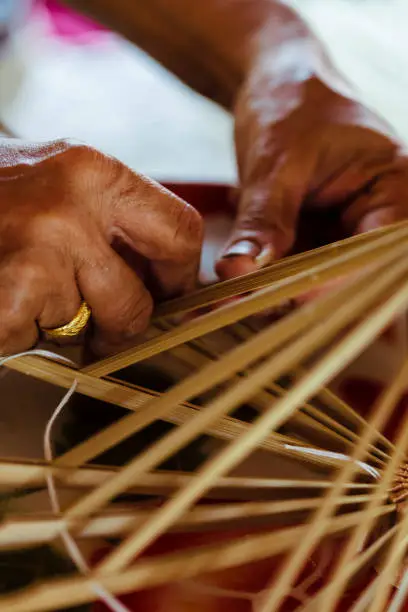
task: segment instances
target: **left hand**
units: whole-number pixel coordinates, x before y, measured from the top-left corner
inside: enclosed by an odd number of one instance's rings
[[[342,95],[315,76],[304,81],[271,87],[266,77],[259,73],[251,75],[241,91],[236,108],[236,147],[241,186],[237,216],[233,230],[223,254],[217,264],[217,272],[222,280],[250,272],[290,252],[297,239],[299,215],[305,209],[338,210],[342,235],[367,231],[408,217],[408,159],[388,126],[374,113],[353,99]],[[314,226],[307,229],[312,234],[318,231]]]

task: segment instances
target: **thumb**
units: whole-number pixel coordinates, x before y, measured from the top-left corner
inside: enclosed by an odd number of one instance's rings
[[[314,166],[312,159],[298,150],[281,156],[273,170],[265,176],[257,176],[255,180],[243,185],[239,205],[237,217],[230,237],[216,265],[216,273],[223,280],[249,273],[258,269],[285,255],[293,246],[295,239],[299,212],[310,182]]]

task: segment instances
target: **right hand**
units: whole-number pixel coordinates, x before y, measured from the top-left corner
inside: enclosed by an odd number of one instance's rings
[[[83,298],[92,309],[92,350],[102,356],[129,346],[148,323],[152,309],[152,296],[169,297],[194,288],[202,242],[202,224],[200,216],[193,208],[164,188],[131,170],[119,162],[85,145],[59,141],[37,144],[11,139],[0,139],[0,354],[8,354],[28,349],[38,341],[39,329],[54,328],[69,322],[76,314]]]

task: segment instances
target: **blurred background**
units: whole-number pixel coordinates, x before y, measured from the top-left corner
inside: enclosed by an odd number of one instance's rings
[[[0,0],[0,19],[16,10],[18,4],[22,9],[14,18],[11,37],[3,51],[0,63],[0,118],[19,134],[34,139],[44,139],[69,136],[88,142],[116,156],[133,168],[159,179],[223,182],[234,182],[235,176],[232,141],[232,121],[227,113],[190,91],[143,53],[125,41],[60,8],[55,0]],[[387,118],[404,140],[408,142],[408,5],[405,0],[291,0],[291,4],[299,8],[326,42],[329,50],[338,64],[354,83],[362,99]]]

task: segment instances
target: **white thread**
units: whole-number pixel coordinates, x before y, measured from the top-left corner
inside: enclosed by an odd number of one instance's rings
[[[286,444],[283,446],[287,449],[297,452],[311,455],[329,458],[333,459],[337,459],[341,461],[350,461],[352,460],[350,456],[344,454],[331,451],[326,451],[319,449],[297,446]],[[380,478],[380,474],[378,470],[366,463],[361,461],[354,461],[354,463],[366,471],[370,475],[377,480]]]
[[[52,444],[51,440],[52,428],[58,417],[76,390],[79,382],[75,379],[71,386],[60,401],[46,425],[43,442],[45,459],[51,466],[53,459]],[[81,573],[87,575],[90,573],[90,569],[86,561],[73,538],[65,526],[61,531],[60,535],[62,540],[71,559]],[[132,612],[124,605],[98,582],[92,580],[92,588],[95,594],[114,612]],[[64,357],[50,351],[38,349],[28,351],[8,356],[0,359],[0,366],[16,358],[33,355],[64,363],[71,366],[76,367],[76,364]],[[46,480],[50,503],[53,513],[59,516],[61,512],[57,491],[51,469],[46,476]]]

